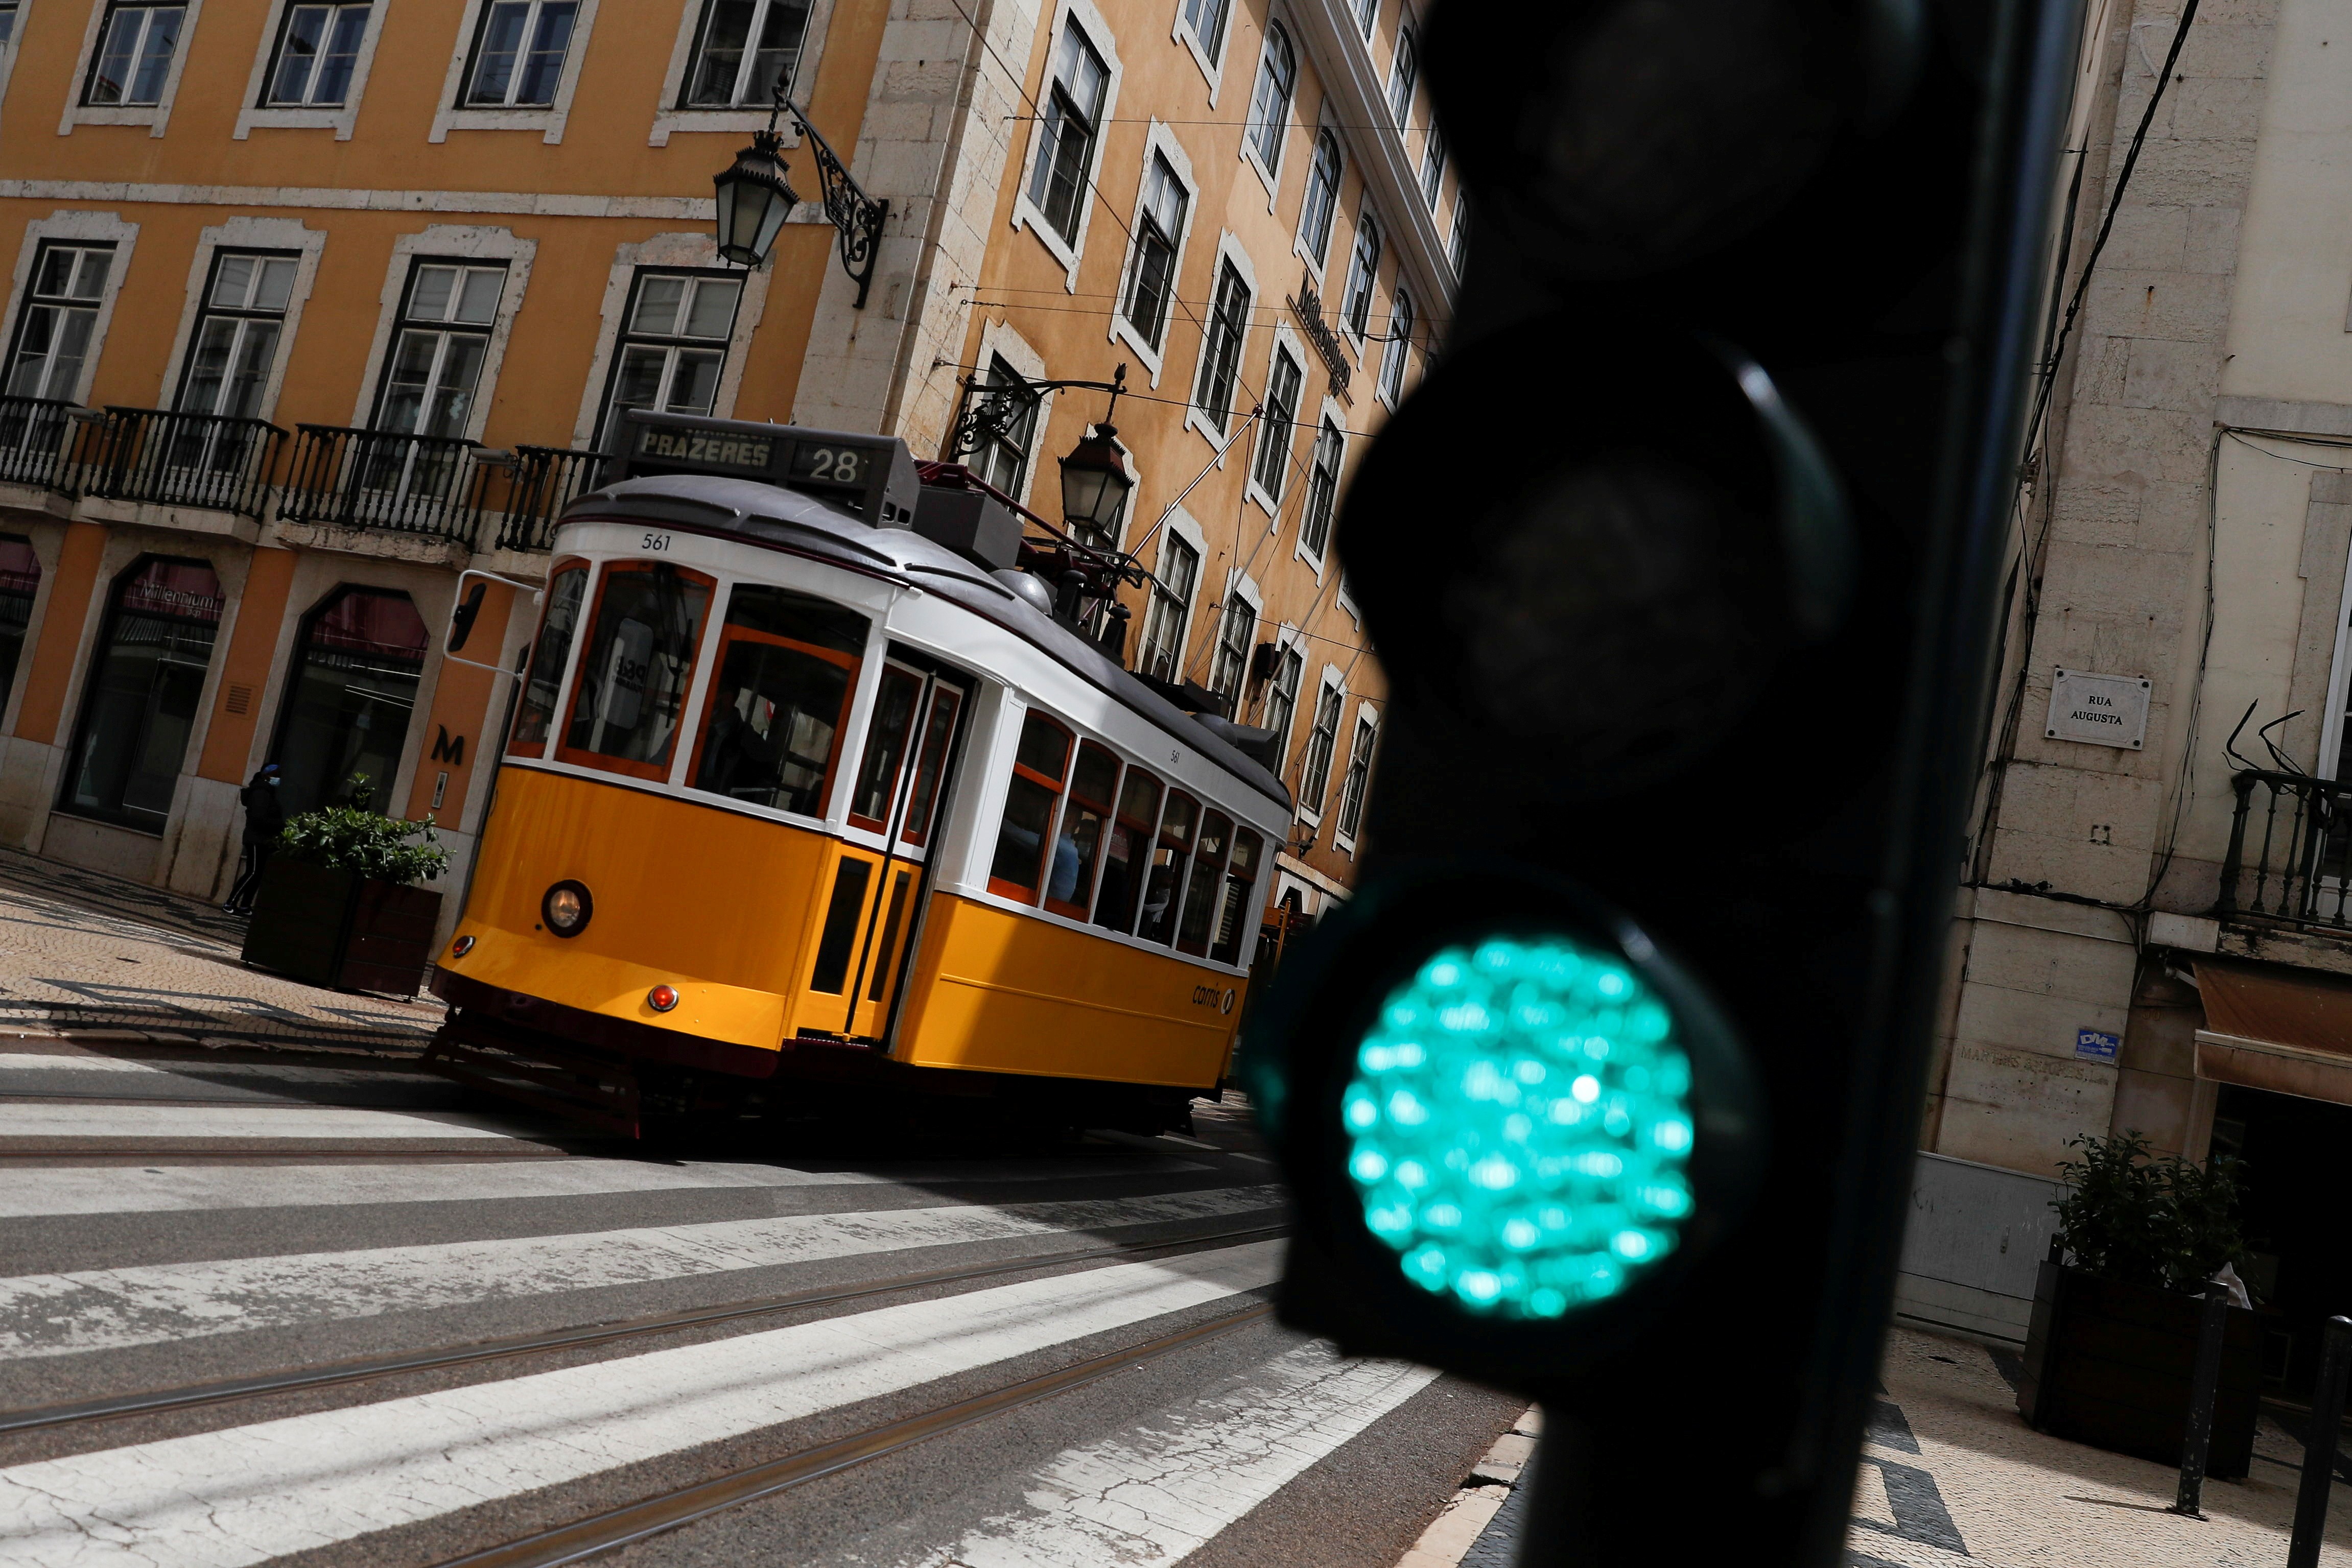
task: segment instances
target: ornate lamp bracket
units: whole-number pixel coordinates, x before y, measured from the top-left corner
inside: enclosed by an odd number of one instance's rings
[[[889,203],[867,196],[831,146],[779,84],[776,94],[776,109],[791,117],[798,131],[811,148],[818,169],[825,215],[837,231],[839,254],[845,271],[858,286],[853,308],[862,309],[866,303]]]

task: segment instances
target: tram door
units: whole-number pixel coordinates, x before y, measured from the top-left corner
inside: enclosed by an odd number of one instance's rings
[[[835,907],[828,912],[826,938],[835,937],[835,917],[856,910],[855,934],[841,977],[839,1032],[854,1039],[877,1039],[888,1019],[918,906],[925,866],[937,831],[954,741],[968,698],[968,688],[950,677],[893,660],[887,663],[848,812],[851,825],[883,835],[888,850],[881,854],[845,845],[835,887]],[[854,904],[844,884],[862,883]],[[853,856],[869,867],[861,878],[852,863]]]

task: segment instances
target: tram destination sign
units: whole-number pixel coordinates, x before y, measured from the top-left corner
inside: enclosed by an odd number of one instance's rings
[[[708,474],[752,479],[814,496],[877,526],[895,526],[911,518],[919,484],[905,444],[892,437],[628,410],[608,437],[605,450],[612,455],[608,479],[673,474]]]

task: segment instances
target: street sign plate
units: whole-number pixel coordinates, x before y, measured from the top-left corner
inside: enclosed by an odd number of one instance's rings
[[[2151,685],[2147,678],[2094,674],[2060,668],[2054,672],[2045,737],[2138,750],[2144,747]]]

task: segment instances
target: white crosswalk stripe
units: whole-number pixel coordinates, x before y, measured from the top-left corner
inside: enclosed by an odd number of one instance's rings
[[[0,1186],[0,1219],[47,1216],[522,1199],[736,1188],[1011,1183],[1101,1179],[1198,1172],[1213,1168],[1200,1162],[1166,1155],[1131,1155],[877,1165],[856,1170],[804,1170],[775,1166],[713,1163],[672,1166],[621,1160],[569,1159],[505,1163],[447,1163],[394,1167],[362,1164],[308,1166],[170,1166],[145,1168],[42,1166],[11,1172]]]
[[[341,1542],[824,1411],[1226,1298],[1272,1282],[1280,1244],[1262,1243],[1153,1263],[1108,1267],[528,1376],[0,1469],[0,1535],[9,1563],[26,1568],[98,1568],[114,1563],[229,1568]]]
[[[13,1103],[0,1121],[0,1138],[197,1138],[221,1140],[320,1139],[510,1139],[517,1135],[514,1124],[457,1113],[427,1113],[294,1104],[210,1105],[152,1104]]]
[[[914,1249],[1265,1211],[1283,1202],[1280,1189],[1261,1185],[1123,1199],[1002,1207],[963,1206],[811,1215],[394,1248],[190,1262],[0,1279],[0,1349],[20,1357],[68,1354],[221,1333],[561,1292]]]
[[[410,1069],[329,1067],[291,1063],[217,1061],[197,1059],[152,1060],[79,1054],[0,1052],[0,1075],[15,1072],[60,1072],[247,1078],[297,1084],[329,1086],[373,1086],[388,1083],[445,1084],[447,1081]],[[0,1076],[0,1092],[6,1092],[7,1079]]]

